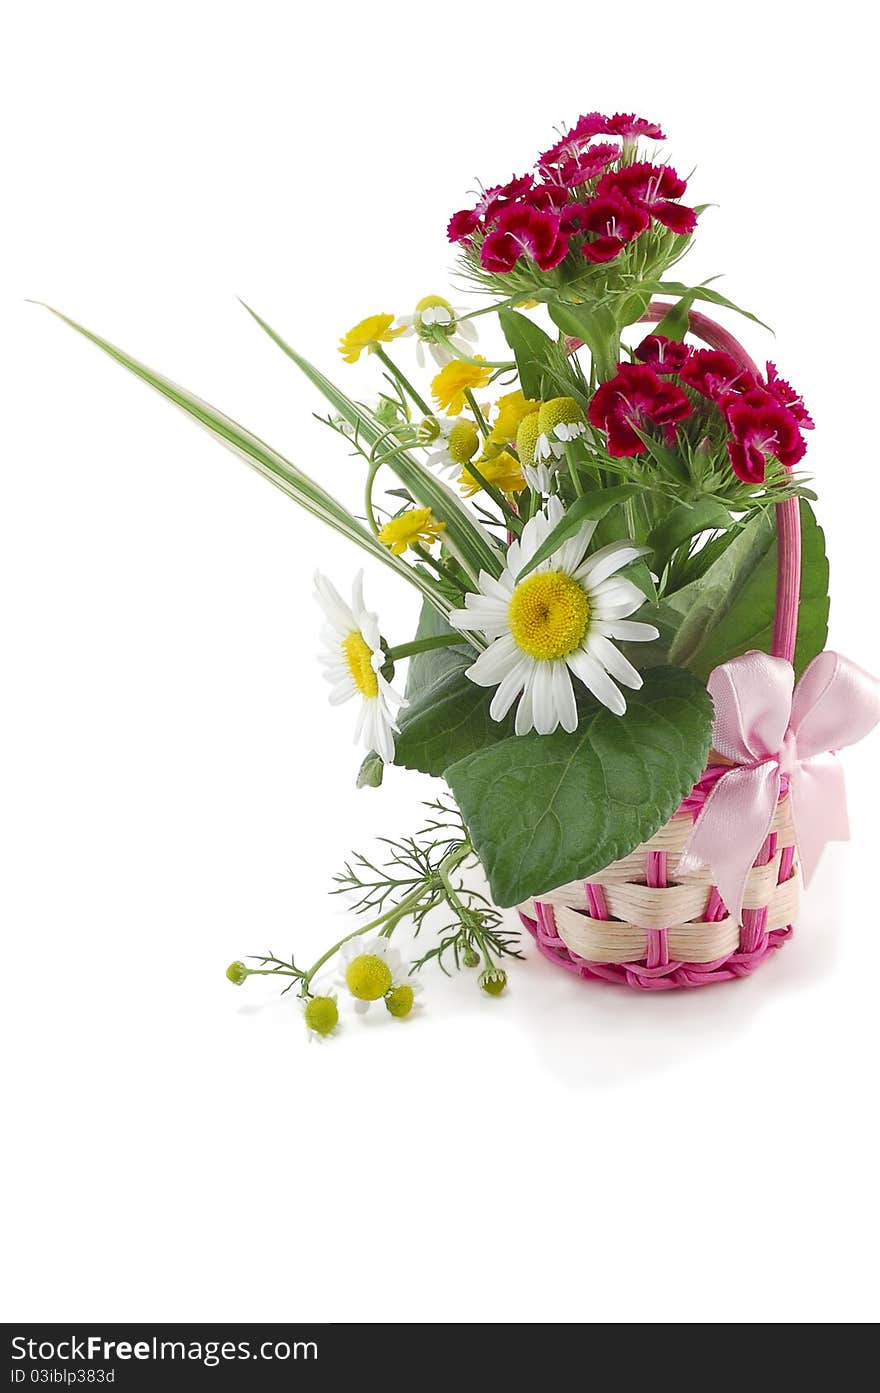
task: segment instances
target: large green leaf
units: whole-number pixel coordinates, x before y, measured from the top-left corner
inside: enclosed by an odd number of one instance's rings
[[[671,509],[649,534],[647,542],[654,552],[659,568],[681,544],[706,531],[731,528],[732,520],[729,510],[716,500],[704,497],[691,504],[680,504]]]
[[[514,717],[510,716],[500,723],[495,722],[488,713],[493,692],[476,685],[466,677],[465,670],[474,660],[473,652],[468,657],[456,649],[441,650],[446,663],[444,671],[410,698],[410,705],[403,709],[399,718],[400,732],[395,741],[395,762],[403,767],[436,776],[443,775],[448,766],[512,733]]]
[[[753,519],[717,560],[700,578],[669,596],[666,604],[683,617],[669,648],[669,660],[686,668],[705,679],[715,666],[752,649],[770,651],[775,611],[777,566],[775,517],[770,510]],[[798,674],[825,647],[829,609],[828,590],[829,571],[823,533],[808,502],[801,500],[802,553],[801,588],[795,667]]]
[[[530,399],[540,399],[543,394],[544,379],[555,348],[554,342],[541,328],[526,317],[511,308],[501,308],[498,312],[499,321],[505,337],[514,355],[521,388],[525,396]]]
[[[455,636],[458,641],[455,645],[426,651],[414,655],[409,662],[405,692],[407,700],[411,705],[452,671],[460,672],[463,660],[473,661],[474,654],[463,637],[450,627],[438,612],[429,603],[423,603],[415,636],[416,640]]]
[[[634,849],[666,822],[703,770],[711,741],[712,703],[702,683],[681,669],[663,668],[649,673],[642,691],[628,695],[628,713],[621,719],[600,706],[583,717],[575,734],[510,736],[453,764],[445,773],[490,883],[493,901],[505,908],[570,881],[590,876]]]

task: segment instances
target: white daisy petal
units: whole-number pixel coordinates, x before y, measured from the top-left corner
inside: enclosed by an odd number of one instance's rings
[[[646,604],[646,597],[642,591],[626,578],[616,576],[595,589],[590,590],[591,601],[596,619],[601,621],[626,618]]]
[[[466,671],[466,675],[476,684],[482,686],[494,686],[504,678],[521,655],[512,635],[508,634],[503,637],[497,638],[476,660]]]
[[[595,657],[612,677],[629,688],[637,690],[643,686],[643,679],[641,675],[608,638],[594,630],[589,636],[586,647],[588,653]]]
[[[532,660],[526,657],[522,657],[509,670],[499,683],[490,705],[490,717],[496,721],[502,721],[509,711],[513,703],[523,689],[529,665]]]
[[[540,735],[550,734],[557,728],[558,720],[554,701],[553,682],[553,662],[541,661],[536,664],[533,682],[533,715],[535,730]]]
[[[656,640],[660,635],[660,631],[653,625],[641,622],[622,619],[614,621],[597,624],[597,629],[608,636],[623,641],[632,641],[639,642]]]
[[[579,569],[577,578],[589,582],[591,587],[596,586],[636,559],[647,554],[650,549],[630,543],[614,542],[602,548],[589,557]]]
[[[624,697],[596,658],[581,649],[568,657],[568,666],[599,701],[615,714],[622,715],[626,712],[626,702]]]
[[[528,733],[533,727],[533,686],[535,671],[538,663],[534,662],[526,670],[524,689],[517,708],[515,722],[515,734],[520,735]]]
[[[576,699],[568,669],[564,659],[552,663],[553,699],[559,722],[567,733],[572,733],[577,729],[578,719]]]

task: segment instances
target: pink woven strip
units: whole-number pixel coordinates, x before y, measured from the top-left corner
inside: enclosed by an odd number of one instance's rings
[[[651,969],[669,967],[668,932],[666,928],[647,931],[646,968]],[[667,853],[662,851],[650,851],[646,859],[646,882],[649,887],[662,888],[667,885]]]

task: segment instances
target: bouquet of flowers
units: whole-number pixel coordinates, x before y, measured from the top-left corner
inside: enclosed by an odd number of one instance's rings
[[[428,294],[407,314],[374,313],[351,327],[338,345],[345,364],[369,363],[371,393],[329,380],[252,309],[252,318],[325,398],[327,427],[356,461],[357,501],[350,509],[259,437],[77,324],[73,326],[192,416],[289,497],[418,591],[423,607],[415,636],[399,636],[367,606],[361,574],[343,591],[317,573],[314,594],[324,618],[322,665],[332,705],[352,703],[365,756],[356,783],[376,788],[390,762],[445,780],[417,835],[386,843],[386,864],[355,856],[337,879],[366,919],[308,969],[269,953],[227,969],[234,984],[267,973],[298,989],[311,1039],[334,1033],[340,998],[322,982],[331,968],[359,1010],[377,1002],[400,1020],[415,1006],[414,971],[430,961],[479,970],[484,992],[499,995],[519,941],[501,912],[515,906],[545,954],[583,977],[652,988],[700,984],[746,973],[791,933],[799,863],[808,874],[826,840],[846,834],[840,770],[832,751],[863,736],[880,715],[877,684],[853,664],[826,652],[829,565],[802,467],[813,422],[801,396],[771,361],[759,369],[735,339],[698,308],[709,304],[745,314],[709,284],[690,285],[668,277],[690,246],[702,209],[688,205],[686,182],[663,156],[661,128],[637,116],[586,114],[538,157],[529,173],[479,190],[447,227],[472,304]],[[391,940],[404,920],[431,941],[414,965],[403,964]],[[469,885],[465,872],[478,860],[490,895]]]

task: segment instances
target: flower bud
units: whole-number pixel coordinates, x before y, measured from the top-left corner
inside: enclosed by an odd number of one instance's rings
[[[317,996],[309,999],[306,1003],[304,1009],[304,1018],[307,1029],[323,1037],[330,1035],[335,1029],[339,1020],[338,1004],[333,996]]]
[[[476,968],[480,963],[480,953],[469,943],[464,949],[462,953],[462,961],[465,967],[470,968]]]
[[[504,990],[507,983],[507,974],[502,968],[490,967],[483,971],[479,979],[479,984],[482,990],[492,996],[499,996]]]
[[[242,985],[249,975],[249,971],[244,963],[238,959],[230,964],[226,971],[226,976],[230,982],[236,985]]]
[[[384,999],[386,1008],[393,1017],[401,1019],[409,1015],[412,1010],[414,1002],[414,992],[413,987],[407,984],[395,985],[386,995]]]

